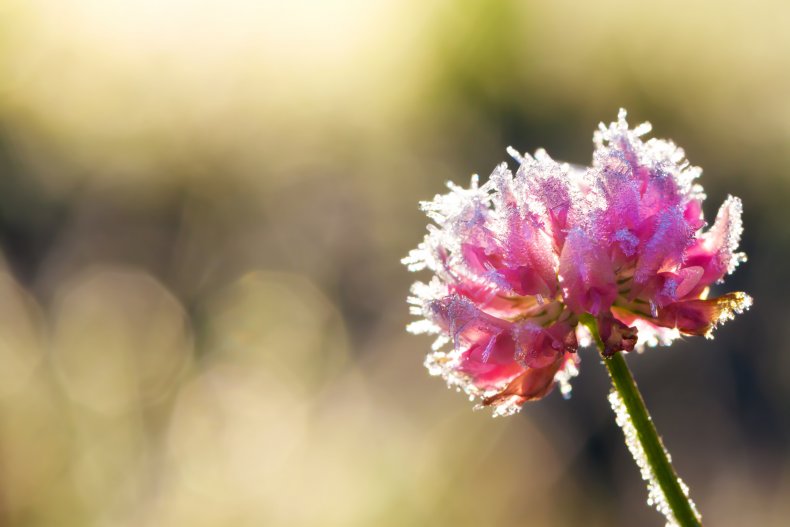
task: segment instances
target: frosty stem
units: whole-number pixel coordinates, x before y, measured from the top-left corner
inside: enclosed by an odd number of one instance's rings
[[[696,515],[688,497],[681,487],[680,481],[671,464],[669,458],[630,371],[621,352],[617,352],[611,357],[604,357],[604,361],[612,381],[612,385],[621,398],[630,417],[644,451],[648,465],[661,489],[678,525],[682,527],[701,527],[700,522]],[[599,345],[599,350],[604,349]]]
[[[644,457],[653,478],[660,488],[676,524],[681,527],[702,527],[699,518],[673,467],[632,375],[621,352],[617,352],[609,358],[604,355],[604,345],[598,332],[597,324],[592,316],[584,315],[580,320],[590,331],[610,376],[614,390],[622,402],[644,453]],[[629,444],[627,427],[620,425],[626,435],[626,444]]]

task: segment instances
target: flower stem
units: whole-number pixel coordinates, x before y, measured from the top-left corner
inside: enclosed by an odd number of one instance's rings
[[[616,415],[618,424],[624,432],[626,443],[642,473],[644,479],[648,481],[648,504],[653,504],[667,517],[668,525],[683,527],[702,527],[700,516],[688,495],[688,490],[677,475],[670,461],[670,457],[663,444],[621,351],[609,357],[604,355],[605,346],[600,337],[596,321],[589,315],[583,315],[580,320],[590,331],[612,381],[613,391],[609,398]]]
[[[658,485],[677,525],[681,527],[700,527],[701,523],[695,509],[674,469],[638,388],[622,354],[618,352],[611,357],[604,357],[604,362],[611,378],[613,387],[625,407],[643,451],[647,466],[654,480]]]

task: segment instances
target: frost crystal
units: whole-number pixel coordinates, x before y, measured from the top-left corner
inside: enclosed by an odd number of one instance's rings
[[[750,296],[739,292],[708,299],[709,287],[733,271],[746,257],[737,251],[742,229],[740,199],[729,197],[722,206],[712,227],[706,231],[701,205],[706,195],[697,181],[702,171],[688,162],[682,149],[669,141],[643,138],[652,129],[648,123],[630,129],[622,109],[615,122],[595,132],[592,167],[582,168],[555,161],[543,149],[530,156],[509,147],[508,152],[520,165],[514,173],[502,162],[483,185],[475,175],[467,189],[448,182],[448,192],[420,205],[432,222],[423,241],[402,262],[412,271],[432,271],[431,281],[414,283],[408,300],[412,314],[423,319],[408,326],[409,331],[438,337],[426,362],[430,373],[444,377],[449,385],[495,408],[495,416],[516,412],[525,401],[542,398],[558,383],[564,396],[570,394],[570,381],[577,373],[577,348],[590,342],[590,334],[579,324],[580,316],[593,318],[606,355],[668,343],[682,335],[710,335],[714,327],[752,305]]]
[[[649,463],[635,427],[628,412],[625,404],[620,396],[616,391],[612,390],[608,397],[611,406],[616,415],[616,422],[623,432],[626,444],[640,471],[642,478],[647,484],[648,495],[647,504],[656,508],[666,519],[666,527],[680,527]],[[688,501],[697,520],[702,519],[693,502],[689,497]],[[677,479],[684,494],[688,499],[688,487],[681,480]],[[669,460],[669,453],[663,450]]]

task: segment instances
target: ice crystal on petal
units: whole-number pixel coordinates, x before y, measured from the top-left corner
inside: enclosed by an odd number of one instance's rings
[[[655,347],[659,345],[666,346],[670,345],[673,341],[681,337],[681,334],[677,328],[667,328],[654,325],[647,321],[639,318],[633,321],[633,326],[637,328],[638,336],[638,341],[635,348],[637,352],[643,352],[646,347]]]
[[[543,397],[558,383],[563,394],[569,394],[569,380],[577,374],[577,349],[590,343],[590,335],[579,323],[580,317],[592,316],[605,340],[607,354],[666,344],[682,335],[710,335],[713,328],[749,307],[752,298],[741,292],[708,299],[709,286],[719,282],[746,257],[737,251],[742,231],[740,199],[729,197],[722,206],[713,225],[706,231],[702,208],[705,195],[697,180],[702,172],[687,161],[683,150],[670,141],[644,138],[652,130],[648,122],[630,129],[623,109],[616,121],[595,131],[592,165],[586,168],[557,162],[541,149],[529,156],[509,147],[508,154],[519,164],[514,173],[505,163],[496,166],[484,185],[474,175],[467,189],[448,182],[449,191],[421,204],[421,208],[432,221],[422,242],[401,261],[412,271],[432,271],[432,280],[415,284],[408,299],[411,313],[423,319],[408,326],[410,332],[437,335],[426,365],[432,373],[444,377],[448,384],[494,407],[495,415],[513,414],[524,402]]]
[[[753,303],[753,299],[747,294],[740,292],[727,294],[723,296],[717,306],[718,312],[714,315],[715,319],[709,330],[703,335],[707,338],[712,338],[712,332],[717,326],[735,318],[735,314],[740,314],[749,309]]]
[[[567,358],[563,368],[558,371],[554,378],[554,380],[559,386],[560,391],[564,399],[568,399],[571,397],[572,387],[570,381],[579,374],[578,365],[578,356],[574,355]]]
[[[743,229],[741,216],[742,212],[742,204],[740,199],[729,195],[720,208],[713,226],[704,236],[704,243],[707,249],[716,250],[717,254],[726,270],[727,274],[731,274],[740,263],[746,260],[746,254],[737,252]]]

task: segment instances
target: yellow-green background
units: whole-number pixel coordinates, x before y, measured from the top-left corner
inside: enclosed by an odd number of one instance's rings
[[[753,309],[718,331],[713,342],[699,338],[628,357],[679,470],[710,526],[785,526],[790,516],[790,312],[790,3],[779,1],[648,2],[340,0],[0,0],[0,525],[19,526],[554,526],[658,526],[663,519],[645,505],[646,493],[606,404],[607,379],[594,353],[586,351],[570,402],[555,393],[512,418],[494,420],[426,374],[421,362],[431,340],[406,334],[408,274],[398,261],[423,235],[426,221],[416,203],[442,191],[448,178],[464,184],[473,171],[485,176],[505,155],[507,144],[528,151],[544,146],[555,158],[586,165],[591,158],[593,129],[626,106],[634,123],[651,120],[658,137],[672,137],[703,170],[709,219],[728,192],[744,199],[746,229],[742,246],[751,258],[720,290],[744,290],[756,297]]]

